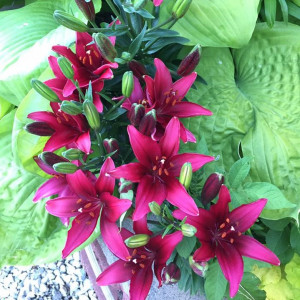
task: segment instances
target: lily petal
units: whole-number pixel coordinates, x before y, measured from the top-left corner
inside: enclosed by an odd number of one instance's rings
[[[79,67],[81,66],[81,63],[75,54],[70,49],[65,46],[55,45],[57,46],[53,46],[52,49],[53,51],[67,58],[74,66]]]
[[[77,138],[76,142],[78,149],[79,149],[87,154],[90,154],[91,148],[91,143],[90,134],[88,130],[87,132],[83,133]]]
[[[47,142],[43,150],[46,151],[50,151],[52,152],[69,144],[75,141],[78,135],[77,132],[76,132],[69,128],[65,126],[61,126],[61,129],[53,134],[52,135]]]
[[[176,91],[177,91],[177,96],[183,99],[193,84],[196,79],[198,73],[194,72],[182,78],[181,78],[174,83],[173,86],[173,90]]]
[[[228,188],[224,185],[222,185],[219,192],[219,197],[217,203],[211,206],[210,211],[215,215],[216,219],[220,221],[220,222],[224,222],[227,217],[228,217],[229,213],[229,209],[228,205],[231,200],[230,194]]]
[[[96,187],[97,192],[100,194],[104,192],[109,192],[107,193],[113,194],[115,183],[115,179],[107,173],[110,171],[114,169],[115,169],[115,165],[112,159],[110,157],[106,159],[106,160],[102,166],[100,172],[100,173],[95,185]]]
[[[67,197],[61,197],[49,200],[46,203],[46,210],[51,214],[58,217],[73,217],[79,215],[78,209],[82,206],[76,202],[78,200],[77,197],[71,196]]]
[[[242,235],[237,239],[236,238],[235,244],[237,249],[242,256],[246,256],[251,258],[254,259],[262,261],[275,265],[280,265],[280,262],[277,256],[270,250],[262,244],[250,236]]]
[[[161,98],[164,97],[164,93],[171,90],[173,84],[172,79],[170,72],[163,62],[160,59],[156,58],[154,60],[154,64],[156,68],[155,78],[154,79],[155,97],[156,101],[157,101],[161,102]]]
[[[154,233],[148,229],[147,222],[147,215],[143,216],[145,217],[140,218],[140,219],[133,222],[133,228],[135,233],[138,234],[146,234],[151,236]]]
[[[148,170],[141,164],[139,163],[132,163],[124,165],[123,165],[113,170],[108,172],[108,174],[109,174],[115,178],[124,178],[133,182],[138,182],[144,177]]]
[[[231,212],[229,217],[231,221],[237,223],[236,230],[241,231],[239,232],[244,232],[251,227],[259,216],[265,206],[267,202],[267,199],[260,199],[256,201],[251,203],[242,205],[238,207]]]
[[[213,248],[211,243],[201,241],[201,247],[195,251],[194,256],[193,254],[193,259],[196,261],[207,261],[214,257],[215,257],[215,249]]]
[[[207,115],[208,116],[212,115],[212,112],[195,103],[189,102],[180,102],[173,106],[171,106],[165,111],[170,115],[171,115],[175,116],[179,118],[185,118],[203,115]]]
[[[152,269],[150,264],[147,268],[143,269],[142,268],[137,270],[136,272],[132,277],[130,285],[130,299],[133,300],[142,300],[146,299],[147,296],[151,287],[153,279],[153,274]]]
[[[117,283],[120,283],[125,282],[131,279],[132,275],[132,270],[129,268],[124,266],[125,264],[123,260],[118,260],[111,265],[105,270],[100,274],[96,280],[96,283],[100,286],[105,286]]]

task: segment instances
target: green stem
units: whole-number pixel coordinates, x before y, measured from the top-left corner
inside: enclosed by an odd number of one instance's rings
[[[168,29],[171,29],[175,24],[178,20],[179,19],[174,19],[172,23],[168,26]]]
[[[100,156],[101,156],[105,155],[104,154],[103,144],[101,135],[98,131],[94,130],[96,136],[97,142],[98,148],[99,146]]]
[[[89,21],[94,28],[98,28],[97,24],[93,21]]]
[[[85,97],[85,96],[81,90],[79,86],[78,82],[73,79],[71,79],[72,82],[76,87],[82,99],[86,98]],[[80,102],[82,102],[81,100]]]
[[[111,108],[105,115],[107,116],[108,115],[117,108],[121,105],[123,104],[126,99],[126,97],[123,97],[120,101]]]
[[[161,27],[169,23],[173,20],[174,20],[173,17],[171,17],[162,23],[156,26],[155,26],[152,28],[146,31],[146,33],[148,33]]]

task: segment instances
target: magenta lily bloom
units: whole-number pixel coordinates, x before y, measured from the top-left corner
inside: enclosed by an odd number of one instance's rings
[[[50,103],[53,112],[42,111],[30,113],[27,117],[33,120],[46,123],[52,128],[54,132],[49,139],[45,145],[44,151],[54,151],[62,147],[75,144],[77,148],[88,154],[90,153],[91,148],[91,144],[89,132],[89,127],[85,118],[83,115],[78,115],[74,116],[65,113],[60,110],[60,104],[53,102]]]
[[[207,261],[216,256],[225,277],[229,282],[230,286],[229,292],[231,297],[235,296],[238,290],[243,274],[243,263],[242,256],[246,256],[255,259],[267,262],[274,265],[280,265],[280,261],[275,254],[263,245],[253,238],[247,235],[242,234],[252,226],[260,214],[267,202],[267,199],[260,199],[254,202],[240,206],[229,212],[228,204],[231,200],[227,187],[223,185],[220,190],[219,197],[217,204],[211,206],[209,211],[199,208],[199,214],[197,217],[191,216],[187,216],[186,223],[195,226],[197,229],[196,237],[201,241],[201,247],[195,251],[193,258],[196,261]],[[172,214],[177,218],[182,220],[187,215],[181,211],[177,210]]]
[[[160,235],[151,238],[147,245],[133,249],[128,248],[130,255],[126,258],[129,260],[125,263],[123,259],[118,260],[110,266],[103,272],[99,276],[96,280],[97,284],[101,286],[124,282],[130,280],[130,300],[141,300],[146,299],[152,284],[153,276],[152,266],[154,263],[154,272],[159,282],[159,288],[162,284],[161,273],[173,251],[177,245],[182,239],[183,236],[181,232],[177,231],[177,232],[165,236],[164,238]],[[132,236],[132,233],[122,228],[122,235],[124,239]]]
[[[126,199],[119,199],[113,196],[115,181],[112,177],[106,174],[115,167],[111,158],[107,158],[100,171],[100,174],[97,180],[88,178],[80,169],[73,174],[66,176],[69,185],[75,194],[70,196],[61,197],[47,201],[46,208],[50,214],[60,217],[75,217],[72,223],[72,226],[68,233],[66,244],[62,252],[63,258],[67,256],[76,248],[89,238],[95,229],[99,216],[101,213],[100,226],[102,236],[109,249],[116,255],[124,260],[129,255],[126,247],[119,232],[116,222],[121,215],[131,206],[131,201]]]
[[[153,0],[154,7],[155,6],[160,6],[162,4],[163,0]]]
[[[187,76],[183,77],[174,83],[172,82],[172,78],[170,72],[162,61],[157,58],[153,60],[156,67],[156,73],[154,79],[146,75],[144,77],[146,84],[145,92],[142,89],[138,79],[135,79],[134,84],[134,91],[131,96],[124,103],[122,107],[130,111],[132,103],[144,104],[146,113],[152,109],[156,110],[157,123],[155,135],[153,135],[154,139],[159,140],[163,135],[165,129],[172,117],[184,118],[203,115],[213,115],[210,111],[195,103],[186,101],[182,101],[197,77],[197,73],[194,72]],[[183,142],[196,142],[195,136],[180,123],[180,136]]]
[[[139,162],[127,164],[119,167],[108,173],[117,178],[124,178],[133,182],[139,182],[136,197],[136,207],[133,216],[133,220],[137,220],[146,215],[149,211],[149,202],[156,201],[160,206],[165,199],[188,214],[194,215],[198,215],[198,209],[192,197],[188,194],[183,186],[177,179],[180,173],[182,165],[186,162],[191,162],[193,171],[197,170],[207,163],[214,160],[214,157],[193,153],[178,154],[180,139],[180,124],[178,119],[174,116],[168,124],[164,135],[159,142],[153,141],[150,137],[142,135],[134,126],[128,126],[128,132],[131,146],[135,155]]]

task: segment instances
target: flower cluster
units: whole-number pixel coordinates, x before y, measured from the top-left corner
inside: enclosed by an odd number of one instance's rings
[[[123,19],[120,17],[105,27],[94,30],[96,34],[92,36],[87,32],[77,32],[75,51],[65,46],[53,46],[53,51],[60,57],[50,56],[49,63],[55,77],[44,82],[34,81],[33,87],[50,102],[50,111],[31,112],[27,118],[36,121],[25,126],[28,132],[42,136],[49,136],[42,153],[34,158],[38,166],[52,177],[39,188],[34,198],[34,202],[46,199],[46,208],[49,213],[60,218],[65,225],[71,223],[62,256],[66,257],[89,238],[98,225],[105,243],[118,260],[97,277],[97,285],[107,285],[130,280],[130,299],[146,299],[151,286],[154,272],[159,284],[176,282],[181,275],[175,260],[167,267],[167,262],[184,236],[191,237],[195,235],[202,245],[194,251],[192,262],[202,264],[216,256],[225,277],[229,281],[231,298],[237,293],[243,274],[242,255],[279,265],[279,259],[262,244],[245,232],[253,225],[268,201],[264,199],[229,210],[230,195],[221,174],[213,174],[204,186],[200,202],[190,194],[188,188],[192,174],[214,160],[214,156],[183,152],[180,148],[180,143],[197,142],[196,137],[182,124],[181,119],[199,116],[209,116],[213,113],[196,103],[188,102],[185,97],[197,78],[197,73],[193,72],[200,59],[199,45],[181,62],[178,73],[169,70],[163,60],[149,55],[141,59],[145,49],[139,49],[143,41],[138,33],[129,48],[137,55],[128,58],[129,52],[120,54],[121,49],[132,40],[132,31],[127,30]],[[125,218],[133,221],[134,234],[118,224]],[[187,8],[179,5],[172,18],[176,21]],[[86,12],[92,12],[89,5],[77,0],[82,10],[89,8]],[[115,180],[120,180],[120,189],[115,188]],[[150,219],[160,228],[151,228]],[[153,5],[158,6],[164,1],[154,1]],[[214,205],[212,201],[218,195],[218,200]],[[148,34],[156,30],[149,28]]]

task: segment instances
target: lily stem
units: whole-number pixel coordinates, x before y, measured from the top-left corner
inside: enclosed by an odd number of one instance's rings
[[[104,155],[103,143],[101,135],[97,130],[94,130],[96,136],[97,142],[98,148],[99,146],[100,156],[102,156]]]
[[[125,95],[121,100],[110,109],[105,115],[107,116],[108,115],[117,108],[123,104],[126,99]]]
[[[170,17],[170,18],[158,25],[153,27],[150,29],[148,29],[146,33],[148,33],[161,27],[169,23],[173,20],[174,20],[173,17]]]

